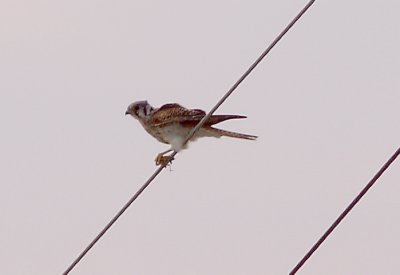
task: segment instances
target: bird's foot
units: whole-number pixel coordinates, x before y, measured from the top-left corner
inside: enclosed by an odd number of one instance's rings
[[[156,165],[158,166],[162,165],[161,166],[167,167],[165,166],[172,164],[172,161],[175,159],[169,155],[165,156],[161,153],[159,154],[158,154],[155,160]]]

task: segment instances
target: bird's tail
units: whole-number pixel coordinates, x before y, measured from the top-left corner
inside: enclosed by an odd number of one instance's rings
[[[251,140],[256,140],[257,138],[257,136],[244,134],[235,132],[228,131],[216,128],[211,127],[207,127],[206,129],[215,136],[224,136],[236,138]]]

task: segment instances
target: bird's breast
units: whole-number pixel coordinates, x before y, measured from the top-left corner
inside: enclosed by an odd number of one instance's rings
[[[145,123],[142,124],[144,128],[149,134],[162,143],[171,144],[171,141],[175,139],[176,137],[180,137],[184,136],[188,134],[190,129],[188,130],[176,123],[165,125],[154,126],[152,125],[148,125]]]

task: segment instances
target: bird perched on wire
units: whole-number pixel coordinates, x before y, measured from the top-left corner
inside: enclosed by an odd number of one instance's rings
[[[171,148],[157,155],[155,161],[157,165],[166,165],[172,161],[171,157],[163,155],[173,151],[178,152],[186,147],[184,142],[190,132],[196,125],[206,114],[203,110],[197,109],[188,109],[183,107],[178,104],[174,103],[165,104],[159,108],[154,108],[146,101],[138,101],[129,105],[125,114],[130,115],[139,121],[147,132],[159,141],[171,145]],[[242,139],[255,140],[257,136],[228,131],[212,127],[212,125],[231,119],[247,118],[245,116],[237,115],[212,115],[195,134],[191,139],[192,141],[202,137],[219,137],[224,136]]]

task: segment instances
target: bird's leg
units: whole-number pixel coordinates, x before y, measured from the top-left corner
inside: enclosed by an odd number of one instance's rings
[[[173,151],[172,147],[171,149],[165,151],[158,154],[155,160],[156,165],[158,166],[160,165],[165,166],[172,162],[173,158],[172,159],[169,155],[167,156],[163,156],[167,153]]]

